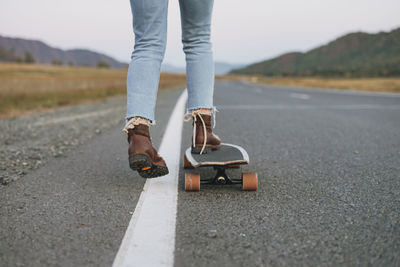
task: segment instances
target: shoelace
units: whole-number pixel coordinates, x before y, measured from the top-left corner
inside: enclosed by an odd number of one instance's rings
[[[192,142],[194,147],[195,147],[196,131],[197,126],[196,125],[197,117],[198,115],[202,123],[203,127],[204,136],[204,140],[202,148],[200,152],[201,155],[203,153],[206,146],[207,138],[207,134],[206,125],[201,115],[201,111],[195,110],[190,113],[186,113],[184,116],[183,120],[186,122],[189,122],[192,117],[194,122],[193,125],[193,140]]]

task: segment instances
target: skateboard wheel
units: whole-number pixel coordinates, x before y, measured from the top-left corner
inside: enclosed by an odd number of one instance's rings
[[[193,168],[192,164],[190,163],[185,154],[184,159],[184,169],[189,169]]]
[[[185,191],[200,191],[200,174],[189,173],[185,173]]]
[[[246,191],[256,191],[258,187],[258,180],[257,173],[242,173],[242,189]]]

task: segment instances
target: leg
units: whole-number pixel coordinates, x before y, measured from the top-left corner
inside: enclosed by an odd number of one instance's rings
[[[211,26],[211,20],[213,4],[213,0],[179,0],[181,13],[182,29],[182,39],[183,47],[186,57],[186,66],[188,97],[188,110],[191,110],[191,115],[193,119],[192,153],[205,153],[219,148],[221,141],[219,137],[212,132],[211,118],[213,106],[214,76],[214,66],[212,48],[210,40]]]
[[[154,122],[154,112],[157,94],[161,63],[163,59],[166,45],[168,0],[130,0],[133,18],[133,25],[135,36],[135,45],[128,71],[127,80],[127,112],[126,116],[127,120],[124,130],[128,135],[128,139],[129,147],[128,151],[130,167],[138,172],[143,178],[152,178],[168,174],[168,169],[164,160],[158,154],[151,141],[149,129],[149,120]]]
[[[212,50],[212,46],[210,41],[211,25],[211,20],[213,4],[213,0],[179,0],[181,14],[182,30],[182,39],[183,47],[186,57],[186,66],[188,97],[188,109],[191,110],[199,108],[213,108],[214,74],[214,66]]]
[[[154,121],[154,112],[157,94],[160,72],[161,63],[165,53],[167,29],[167,20],[168,0],[130,0],[133,19],[133,26],[135,37],[135,45],[128,71],[127,80],[127,108],[126,119],[133,117],[138,116]]]

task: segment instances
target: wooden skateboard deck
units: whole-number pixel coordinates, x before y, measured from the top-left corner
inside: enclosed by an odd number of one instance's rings
[[[200,191],[200,183],[215,184],[242,184],[242,190],[254,191],[257,190],[258,184],[258,180],[257,173],[242,173],[242,177],[239,179],[231,178],[226,174],[225,170],[229,168],[239,168],[243,165],[249,163],[249,157],[245,149],[237,145],[222,143],[219,149],[203,154],[197,154],[191,153],[191,146],[185,151],[184,162],[184,169],[194,169],[202,167],[213,167],[217,172],[215,177],[209,178],[202,180],[200,178],[200,174],[196,173],[188,172],[185,173],[185,191]]]
[[[220,149],[210,152],[206,154],[191,154],[191,147],[188,148],[185,153],[185,157],[193,168],[204,166],[221,166],[228,165],[249,164],[249,158],[247,152],[241,147],[236,145],[230,144],[222,143]]]

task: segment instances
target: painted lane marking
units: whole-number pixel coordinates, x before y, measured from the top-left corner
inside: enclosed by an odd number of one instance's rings
[[[315,87],[315,88],[296,86],[274,85],[267,85],[252,83],[245,80],[244,79],[241,83],[252,86],[261,86],[265,87],[269,89],[278,90],[283,90],[281,89],[288,90],[299,91],[301,90],[310,93],[316,92],[319,93],[338,94],[366,96],[379,97],[400,97],[400,93],[383,92],[365,91],[349,89],[326,88],[319,88]]]
[[[279,105],[270,104],[272,105],[219,105],[217,109],[234,110],[314,110],[321,109],[344,110],[400,110],[400,105],[388,105],[368,104],[364,104],[356,105],[358,104],[338,105]]]
[[[295,93],[292,93],[291,92],[290,97],[299,99],[306,100],[310,99],[310,96],[306,94]]]
[[[290,87],[284,87],[286,88],[298,90],[299,89],[312,93],[313,92],[318,92],[332,94],[339,94],[348,95],[361,96],[382,97],[400,97],[400,93],[382,92],[376,92],[370,91],[372,92],[357,90],[345,89],[325,88],[310,88]]]
[[[159,153],[164,159],[169,169],[169,174],[159,178],[151,179],[147,179],[128,227],[120,247],[113,264],[114,267],[127,266],[143,267],[154,266],[167,266],[172,267],[174,262],[175,236],[177,205],[180,148],[181,142],[183,118],[187,96],[187,90],[185,90],[179,98],[170,118],[160,146]]]

